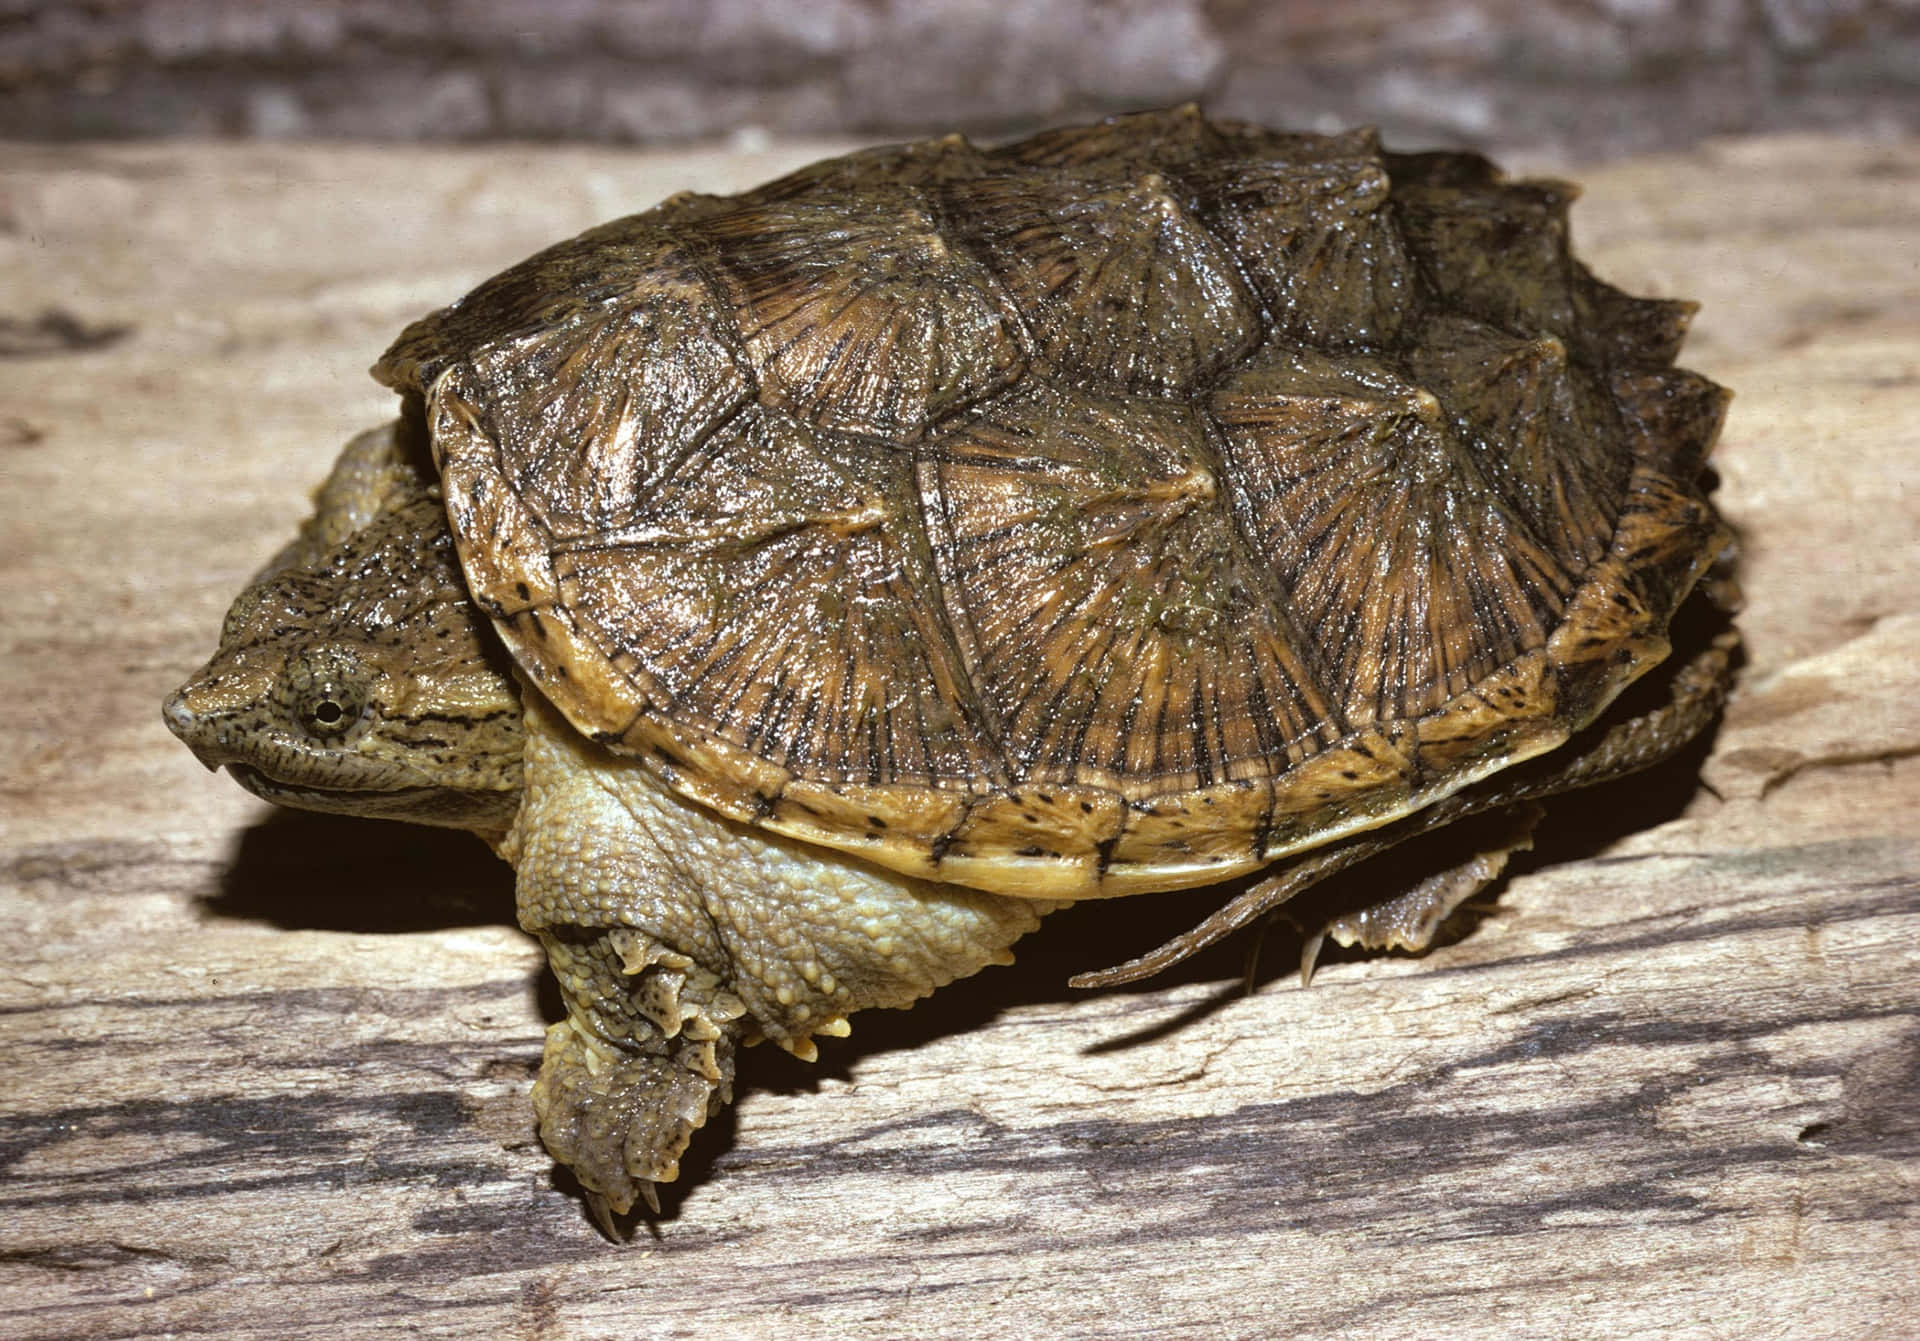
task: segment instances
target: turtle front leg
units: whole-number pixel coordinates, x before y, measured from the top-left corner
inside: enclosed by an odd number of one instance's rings
[[[692,960],[652,944],[631,928],[564,928],[540,935],[567,1009],[567,1018],[550,1027],[532,1099],[542,1141],[556,1159],[574,1169],[604,1229],[613,1234],[609,1212],[625,1214],[639,1197],[658,1213],[657,1184],[678,1177],[679,1161],[695,1131],[732,1098],[735,1053],[744,1033],[742,1003]]]
[[[815,1055],[814,1037],[847,1035],[849,1015],[864,1008],[908,1005],[947,982],[1013,958],[1009,947],[1055,905],[918,880],[725,819],[672,793],[644,764],[611,753],[580,736],[532,691],[527,692],[525,801],[501,852],[517,866],[520,923],[541,938],[560,984],[568,1018],[551,1029],[534,1097],[543,1142],[605,1206],[622,1213],[674,1177],[693,1132],[731,1098],[734,1052],[743,1043],[769,1039],[806,1061]]]

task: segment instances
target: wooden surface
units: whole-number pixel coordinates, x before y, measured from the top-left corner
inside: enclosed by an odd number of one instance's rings
[[[1423,958],[1336,959],[1300,991],[1285,934],[1270,937],[1257,995],[1241,993],[1242,944],[1133,991],[1077,995],[1063,979],[1149,945],[1192,913],[1174,899],[1136,900],[1064,913],[1007,968],[951,988],[910,1014],[867,1015],[811,1069],[759,1048],[745,1056],[739,1107],[702,1135],[657,1230],[607,1245],[532,1135],[527,1093],[554,1001],[535,948],[512,927],[509,878],[471,839],[367,822],[274,813],[198,767],[159,725],[160,698],[207,654],[227,599],[292,526],[340,440],[390,411],[362,370],[405,320],[545,242],[683,187],[736,188],[811,150],[743,158],[209,147],[0,151],[0,789],[0,1336],[846,1336],[1419,1335],[1906,1336],[1920,1295],[1920,398],[1920,148],[1772,140],[1590,173],[1576,231],[1596,270],[1632,290],[1706,300],[1687,362],[1739,390],[1719,459],[1725,509],[1745,533],[1750,666],[1718,740],[1676,766],[1565,806],[1464,937]]]

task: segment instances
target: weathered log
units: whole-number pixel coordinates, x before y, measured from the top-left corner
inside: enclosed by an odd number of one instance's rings
[[[0,789],[0,1332],[9,1336],[616,1335],[1444,1334],[1896,1335],[1909,1327],[1920,1277],[1920,593],[1920,146],[1751,141],[1591,173],[1575,225],[1594,269],[1630,290],[1705,300],[1686,361],[1740,393],[1718,457],[1724,508],[1744,534],[1748,668],[1712,750],[1557,808],[1538,846],[1451,942],[1424,957],[1335,958],[1303,992],[1276,932],[1252,996],[1241,990],[1244,944],[1228,944],[1140,988],[1087,996],[1063,986],[1191,919],[1191,909],[1144,898],[1071,910],[1022,947],[1021,964],[948,989],[911,1013],[865,1016],[811,1068],[762,1048],[745,1055],[738,1109],[701,1136],[657,1228],[611,1248],[535,1140],[526,1095],[555,1003],[537,949],[513,927],[509,873],[465,836],[269,810],[199,769],[158,722],[159,699],[210,650],[225,601],[294,524],[340,440],[391,412],[362,369],[404,321],[546,242],[684,187],[734,189],[812,150],[749,159],[612,153],[191,147],[0,150],[0,516]]]

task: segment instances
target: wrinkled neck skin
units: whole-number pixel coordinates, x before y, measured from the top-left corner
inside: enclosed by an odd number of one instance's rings
[[[437,481],[415,428],[401,420],[356,437],[344,448],[299,535],[244,590],[228,611],[217,652],[162,709],[166,723],[211,770],[225,766],[248,791],[284,806],[470,829],[494,841],[509,827],[520,806],[523,739],[521,703],[505,654],[471,606],[452,546]]]

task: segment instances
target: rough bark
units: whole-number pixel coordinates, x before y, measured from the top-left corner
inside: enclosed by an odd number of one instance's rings
[[[607,1246],[533,1137],[527,1093],[553,1000],[535,947],[512,927],[508,873],[462,836],[268,810],[196,766],[159,724],[158,702],[210,649],[225,602],[290,529],[340,441],[391,411],[362,370],[403,322],[541,244],[684,186],[730,190],[802,157],[193,147],[0,150],[0,525],[0,806],[0,1331],[10,1336],[603,1335],[1274,1335],[1898,1335],[1918,1301],[1920,1154],[1920,671],[1920,145],[1773,139],[1594,171],[1575,217],[1584,256],[1625,288],[1705,300],[1686,361],[1740,392],[1718,458],[1724,508],[1744,533],[1749,666],[1717,739],[1658,772],[1563,806],[1464,936],[1424,957],[1336,958],[1300,991],[1283,934],[1270,937],[1257,994],[1241,992],[1242,943],[1133,990],[1077,995],[1063,980],[1148,946],[1192,911],[1148,898],[1075,909],[1024,946],[1020,965],[948,989],[910,1014],[866,1016],[812,1068],[754,1049],[734,1114],[702,1136],[656,1230]]]

